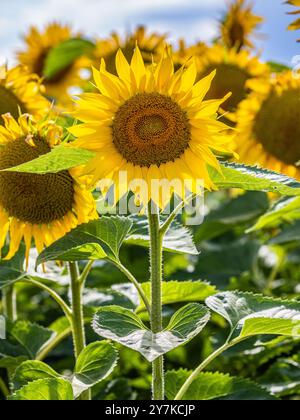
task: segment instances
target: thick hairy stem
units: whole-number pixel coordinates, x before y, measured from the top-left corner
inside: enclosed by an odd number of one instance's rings
[[[160,221],[159,212],[157,208],[149,202],[148,211],[150,242],[150,255],[151,277],[151,328],[153,333],[157,333],[161,332],[163,328],[162,319],[162,235],[160,235]],[[163,355],[153,362],[153,382],[152,386],[153,398],[155,400],[164,400],[164,362]]]
[[[84,323],[83,309],[82,300],[82,281],[81,281],[77,263],[69,262],[69,267],[71,282],[72,309],[72,333],[73,337],[75,358],[77,359],[86,346],[86,341]],[[89,390],[82,393],[80,399],[83,400],[91,400],[91,393]]]
[[[15,321],[17,318],[16,296],[16,292],[13,285],[7,287],[3,289],[3,312],[6,318],[10,320],[11,321]]]

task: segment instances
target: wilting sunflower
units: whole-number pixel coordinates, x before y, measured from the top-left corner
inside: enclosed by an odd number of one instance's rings
[[[208,91],[215,72],[195,84],[197,73],[195,64],[192,60],[187,67],[183,67],[175,73],[172,58],[166,50],[158,65],[146,66],[140,51],[137,47],[130,65],[120,49],[117,54],[116,65],[118,76],[114,76],[107,71],[103,60],[99,71],[94,69],[95,84],[101,93],[83,94],[78,102],[78,109],[75,114],[84,123],[69,129],[78,138],[72,145],[94,151],[97,155],[81,170],[82,174],[92,176],[92,183],[104,178],[111,179],[119,191],[118,198],[128,191],[128,183],[136,179],[145,181],[148,186],[148,194],[137,198],[145,205],[151,198],[161,207],[168,203],[172,194],[167,195],[162,199],[155,198],[151,193],[152,180],[186,180],[201,179],[208,190],[214,188],[208,170],[208,165],[221,170],[215,153],[231,153],[229,142],[232,140],[228,133],[228,127],[215,118],[220,105],[226,98],[208,101],[203,100]],[[118,180],[122,171],[127,174],[127,182]],[[181,190],[182,198],[185,193]],[[133,187],[132,192],[137,193]]]
[[[29,73],[25,67],[20,66],[7,70],[6,66],[0,66],[0,115],[9,113],[16,119],[22,113],[29,113],[38,118],[43,118],[49,112],[50,102],[43,97],[42,93],[44,90],[41,84],[41,80],[37,75]],[[0,125],[4,125],[1,117],[0,117]]]
[[[291,30],[296,30],[300,29],[300,18],[297,18],[293,23],[289,25],[288,29]],[[295,6],[300,6],[300,0],[289,0],[285,3]],[[296,15],[300,14],[300,9],[295,11],[290,12],[288,13],[292,15]],[[300,42],[300,38],[298,41]]]
[[[299,168],[300,154],[300,80],[293,77],[291,73],[287,73],[279,76],[271,83],[266,84],[264,89],[262,85],[257,92],[253,92],[246,100],[241,103],[237,114],[238,124],[237,128],[239,133],[237,137],[238,142],[237,147],[240,156],[240,160],[249,164],[258,164],[263,167],[300,179],[300,172]]]
[[[263,18],[254,14],[253,11],[253,4],[249,3],[248,0],[233,0],[232,2],[228,2],[228,10],[223,19],[221,20],[220,25],[221,39],[227,48],[235,48],[238,52],[244,47],[254,47],[250,39],[256,28],[263,22]]]
[[[21,240],[25,241],[27,259],[33,238],[39,252],[77,225],[88,221],[97,217],[94,200],[91,193],[83,188],[77,181],[70,171],[63,171],[56,173],[43,175],[2,171],[0,175],[0,251],[4,244],[8,233],[10,237],[10,249],[6,258],[9,259],[14,256],[19,247]],[[41,155],[48,153],[54,145],[59,143],[62,135],[61,129],[50,121],[37,124],[27,115],[22,115],[17,122],[9,113],[3,116],[5,124],[0,127],[0,170],[7,169],[34,159]]]
[[[57,23],[51,23],[41,33],[35,26],[31,27],[29,33],[23,38],[28,48],[18,53],[18,58],[20,63],[26,65],[30,70],[43,78],[43,83],[46,89],[46,95],[51,98],[56,100],[64,105],[69,104],[70,100],[69,89],[75,86],[82,85],[82,80],[79,72],[90,63],[86,58],[80,58],[76,60],[70,65],[63,69],[56,75],[50,78],[44,77],[44,72],[47,58],[52,49],[63,42],[73,38],[80,37],[80,34],[74,34],[69,26],[63,26]]]
[[[200,78],[207,76],[213,69],[217,69],[217,74],[205,99],[210,99],[223,96],[228,92],[232,92],[232,94],[223,105],[222,108],[226,113],[227,118],[235,120],[235,112],[239,103],[246,97],[249,92],[249,84],[251,81],[251,86],[257,81],[259,84],[261,79],[269,77],[269,70],[268,66],[260,62],[258,58],[252,56],[245,50],[238,52],[234,49],[228,49],[219,45],[215,45],[206,50],[205,54],[197,55],[196,60],[197,64],[198,76]]]
[[[123,40],[118,33],[112,33],[111,37],[107,39],[101,39],[97,41],[95,52],[95,63],[98,68],[102,59],[105,60],[107,70],[111,73],[117,75],[117,70],[115,65],[116,59],[116,54],[120,48],[128,61],[131,61],[136,45],[138,45],[145,63],[151,64],[153,60],[157,60],[163,52],[165,43],[166,36],[165,34],[151,33],[147,33],[145,26],[139,26],[133,33],[129,33]]]

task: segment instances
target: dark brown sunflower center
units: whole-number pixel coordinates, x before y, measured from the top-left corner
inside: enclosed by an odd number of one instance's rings
[[[0,86],[0,116],[7,113],[10,113],[16,120],[19,116],[19,107],[22,113],[26,113],[27,112],[25,107],[22,102],[18,99],[14,93],[8,89],[2,86]],[[4,120],[0,117],[0,125],[4,125]]]
[[[180,157],[188,146],[191,138],[191,133],[190,126],[187,115],[171,98],[157,93],[145,93],[138,94],[123,104],[117,112],[112,126],[113,136],[113,141],[117,149],[120,153],[127,161],[140,166],[160,165],[174,160]]]
[[[263,145],[264,149],[279,160],[287,164],[295,164],[300,161],[300,92],[296,89],[285,90],[281,95],[273,91],[270,96],[266,99],[256,117],[254,125],[254,132],[255,136]]]
[[[235,111],[238,105],[246,96],[247,92],[246,83],[250,76],[246,71],[242,69],[237,66],[223,63],[217,66],[213,66],[206,70],[203,76],[207,75],[216,68],[217,72],[216,76],[212,83],[211,88],[207,95],[206,99],[214,99],[223,97],[230,92],[232,92],[231,97],[221,106],[225,111],[229,111],[231,112]]]
[[[237,21],[233,23],[229,29],[228,33],[229,43],[228,47],[236,47],[238,50],[244,45],[245,41],[245,33],[244,26],[239,22]]]
[[[55,174],[46,174],[42,175],[12,172],[0,172],[0,205],[7,211],[10,216],[32,224],[47,224],[60,219],[72,210],[74,198],[73,180],[68,171],[62,171]],[[23,138],[11,142],[4,146],[0,146],[0,169],[4,169],[24,163],[34,159],[41,155],[50,152],[50,147],[44,139],[34,137],[35,148],[31,145]]]

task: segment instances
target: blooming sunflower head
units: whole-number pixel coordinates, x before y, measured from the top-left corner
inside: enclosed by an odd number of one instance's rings
[[[270,83],[261,86],[255,91],[244,101],[240,105],[237,115],[238,125],[237,147],[241,160],[246,163],[253,164],[258,164],[263,167],[300,179],[299,163],[300,159],[300,80],[294,78],[292,74],[289,72],[278,76]]]
[[[95,52],[95,62],[98,67],[103,58],[105,61],[107,70],[111,73],[117,75],[116,62],[116,54],[120,48],[128,61],[131,61],[136,45],[138,45],[145,63],[148,64],[152,63],[152,60],[155,59],[162,54],[164,48],[166,36],[165,34],[151,33],[147,33],[145,26],[139,26],[133,33],[129,33],[123,40],[118,33],[112,33],[111,37],[107,39],[101,39],[97,41]]]
[[[157,65],[146,66],[139,48],[136,48],[130,65],[120,49],[117,54],[116,61],[117,76],[107,72],[104,59],[99,70],[94,70],[95,83],[99,93],[83,94],[78,102],[78,106],[75,116],[83,123],[71,128],[70,132],[79,138],[73,143],[75,147],[85,148],[94,151],[96,155],[87,166],[82,169],[82,174],[90,175],[94,182],[109,177],[119,191],[119,197],[130,189],[137,194],[134,188],[128,186],[136,179],[145,181],[148,185],[147,192],[143,196],[140,192],[139,201],[145,204],[151,199],[155,200],[151,190],[151,180],[186,180],[201,179],[208,190],[214,187],[208,171],[208,165],[219,169],[219,164],[215,154],[231,152],[230,139],[227,126],[215,118],[220,105],[226,98],[208,101],[204,100],[216,72],[196,83],[197,69],[194,61],[175,72],[172,59],[167,49]],[[161,207],[169,201],[171,196],[166,193],[163,202],[159,200],[155,202]],[[127,173],[126,182],[120,182],[119,173]]]
[[[90,63],[86,58],[80,58],[76,60],[71,64],[62,69],[54,76],[49,77],[45,76],[45,70],[48,57],[52,50],[63,42],[71,39],[80,37],[80,34],[73,33],[71,27],[65,25],[61,25],[57,23],[50,23],[43,31],[39,31],[35,26],[31,27],[28,34],[24,38],[26,49],[18,53],[18,59],[20,63],[27,66],[31,72],[35,73],[43,78],[43,83],[45,87],[47,96],[56,100],[65,105],[70,102],[70,97],[69,92],[72,87],[82,84],[80,71]]]
[[[238,52],[244,47],[253,47],[250,37],[258,26],[263,22],[263,18],[254,14],[253,11],[253,5],[248,2],[248,0],[234,0],[228,4],[228,10],[223,19],[221,20],[220,25],[221,39],[227,48],[235,48]]]
[[[28,115],[24,114],[17,121],[9,114],[3,115],[4,126],[0,126],[0,251],[3,246],[9,233],[10,250],[6,258],[9,259],[14,256],[19,247],[21,240],[25,240],[27,259],[32,240],[34,239],[36,247],[39,251],[61,237],[67,232],[78,225],[96,217],[95,205],[91,193],[82,188],[70,171],[64,171],[42,175],[5,171],[5,170],[29,161],[49,152],[54,145],[58,144],[62,136],[62,130],[50,121],[37,124]]]
[[[260,80],[269,77],[269,69],[267,65],[260,62],[258,58],[252,56],[245,50],[238,52],[234,49],[228,49],[219,45],[215,45],[206,50],[203,55],[197,55],[197,61],[198,78],[206,77],[215,68],[217,73],[215,78],[212,83],[211,87],[205,99],[210,99],[223,96],[228,92],[232,92],[232,94],[223,105],[222,110],[226,111],[226,116],[230,119],[235,119],[235,112],[240,102],[246,97],[249,92],[249,86],[260,82]]]
[[[297,18],[294,22],[289,25],[288,29],[291,30],[299,30],[300,28],[300,18]],[[300,7],[300,0],[287,0],[286,3],[293,6]],[[289,14],[294,15],[299,15],[300,13],[300,9],[290,12],[289,13]],[[300,39],[297,41],[300,42]]]
[[[29,113],[38,118],[43,118],[49,111],[50,103],[42,94],[44,90],[40,79],[37,75],[29,73],[26,68],[20,66],[7,70],[6,66],[0,66],[0,116],[3,114],[9,113],[16,118],[22,113]],[[0,125],[3,125],[2,117],[1,119]]]

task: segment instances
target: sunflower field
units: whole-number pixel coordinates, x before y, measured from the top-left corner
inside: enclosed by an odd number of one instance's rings
[[[258,16],[250,0],[228,0],[213,43],[198,40],[192,44],[183,39],[170,42],[167,34],[140,25],[125,33],[112,32],[110,37],[89,36],[58,20],[27,28],[20,49],[14,52],[14,65],[0,65],[0,400],[87,400],[106,401],[106,414],[130,414],[136,418],[143,401],[165,401],[167,405],[152,405],[150,414],[162,415],[162,406],[176,411],[176,401],[243,400],[300,400],[300,57],[294,66],[266,60],[256,44],[265,17]],[[300,30],[300,0],[282,1],[282,13],[290,14],[290,31]]]

